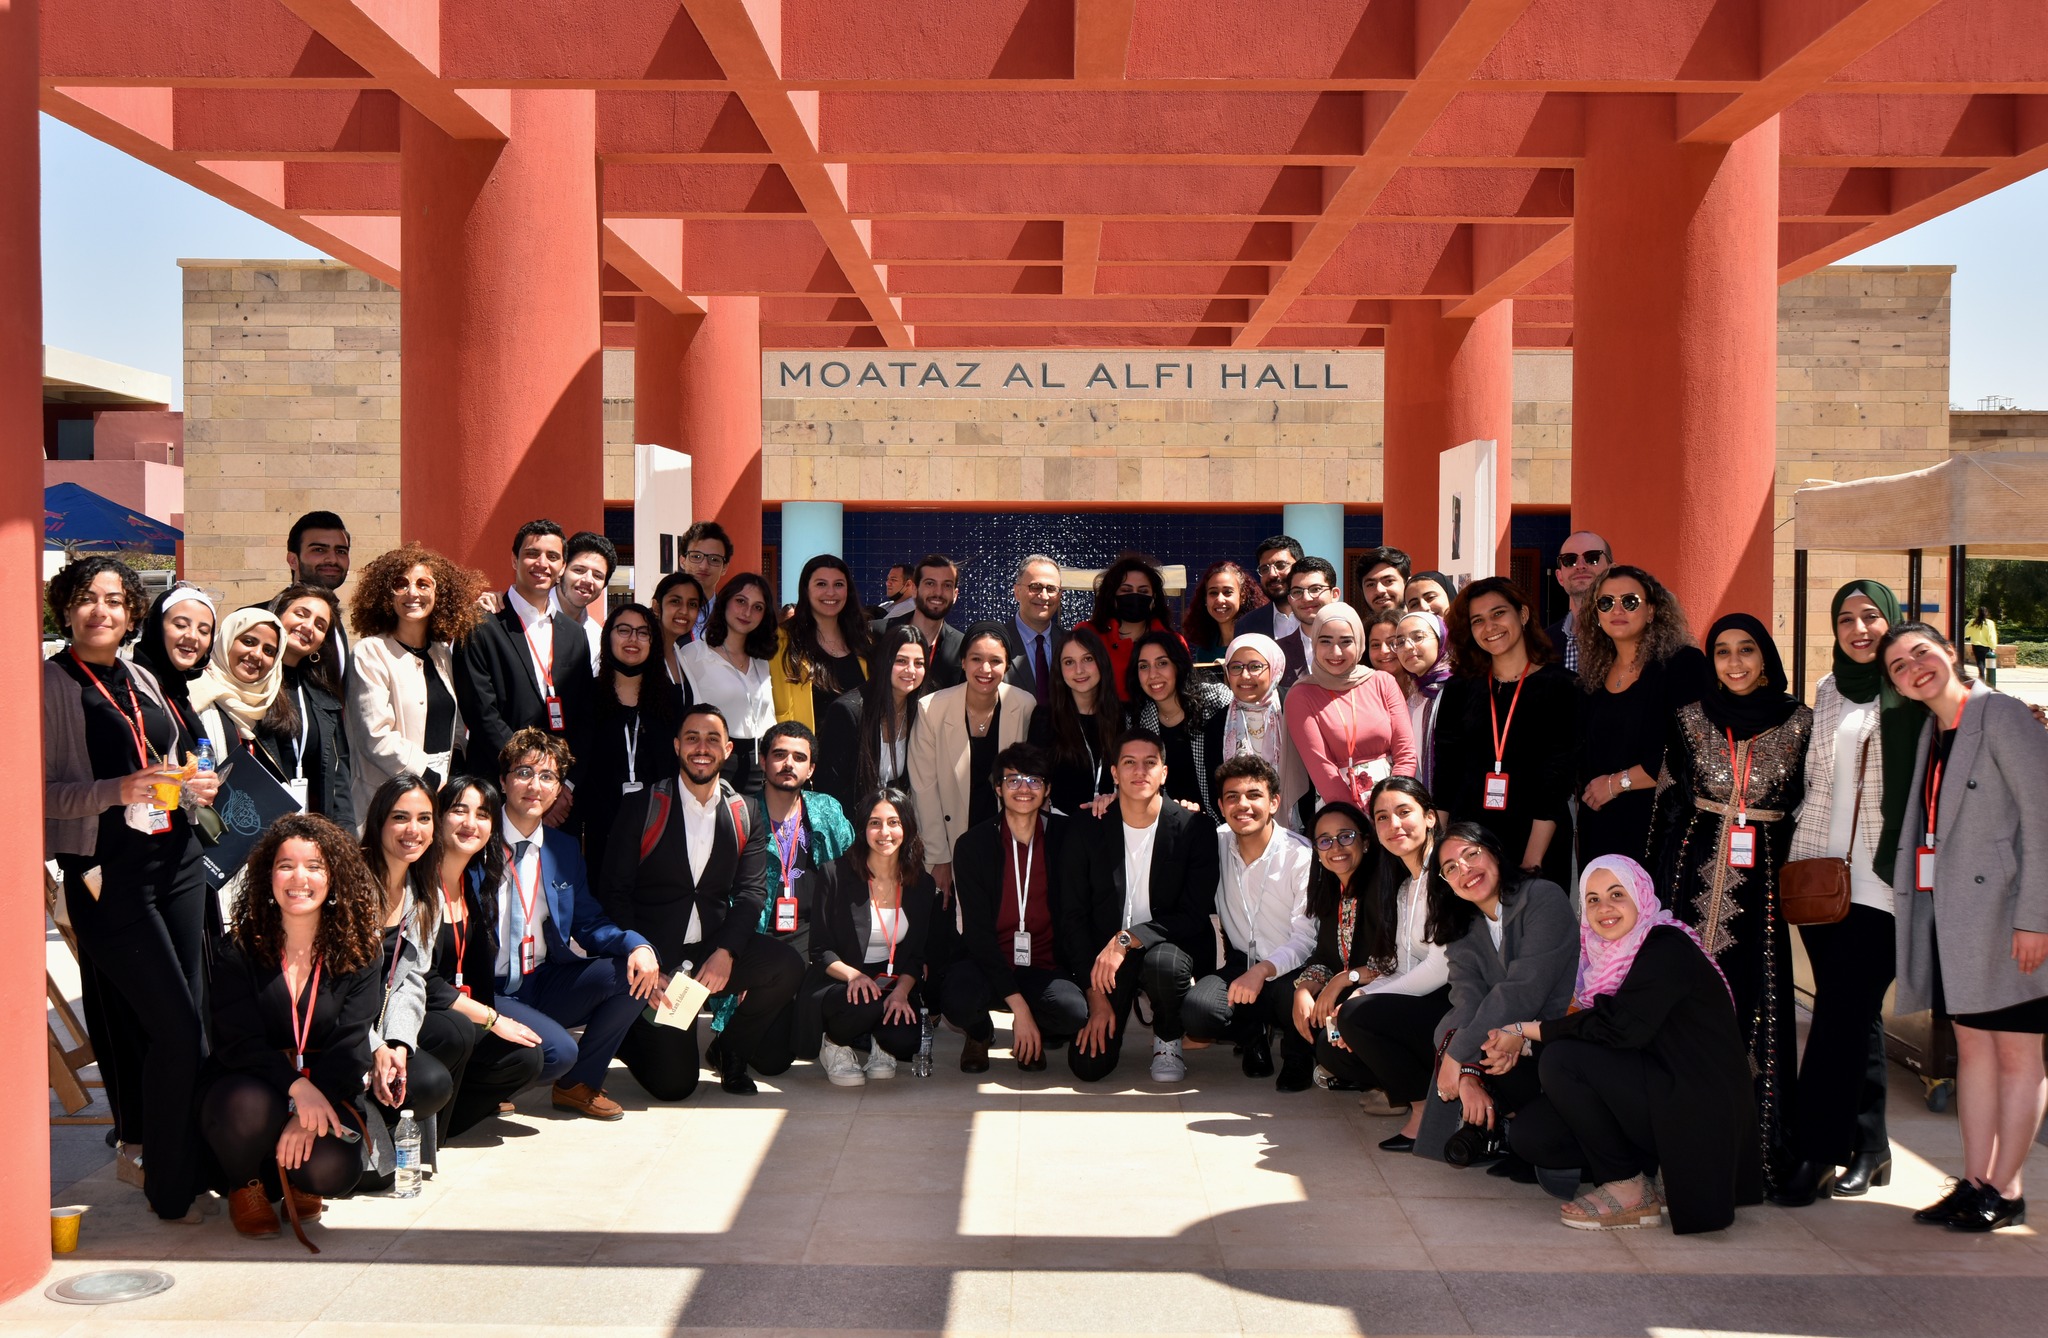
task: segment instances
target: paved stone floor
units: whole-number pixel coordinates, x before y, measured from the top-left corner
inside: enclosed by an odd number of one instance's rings
[[[1241,1077],[1227,1047],[1193,1054],[1189,1082],[1169,1091],[1141,1078],[1077,1093],[1053,1070],[1021,1076],[1002,1054],[978,1081],[957,1072],[958,1038],[945,1036],[939,1075],[836,1090],[805,1064],[745,1102],[708,1087],[682,1107],[652,1104],[620,1069],[610,1087],[630,1113],[610,1126],[558,1116],[536,1097],[444,1152],[439,1173],[418,1199],[337,1202],[313,1233],[324,1252],[311,1258],[294,1241],[242,1242],[220,1216],[199,1227],[160,1225],[115,1178],[97,1127],[55,1130],[56,1203],[86,1204],[81,1250],[56,1262],[51,1281],[117,1262],[167,1268],[177,1286],[153,1299],[95,1310],[62,1306],[33,1293],[0,1306],[0,1336],[110,1333],[234,1335],[870,1333],[1589,1334],[1999,1335],[2042,1332],[2048,1308],[2048,1243],[2031,1227],[1974,1238],[1913,1226],[1907,1213],[1936,1195],[1959,1150],[1954,1117],[1929,1114],[1915,1079],[1895,1068],[1891,1109],[1898,1173],[1888,1190],[1797,1211],[1750,1207],[1729,1232],[1678,1240],[1663,1230],[1593,1235],[1559,1227],[1554,1203],[1535,1189],[1376,1150],[1395,1122],[1362,1116],[1353,1097],[1317,1091],[1287,1097]],[[2035,1149],[2035,1184],[2048,1195],[2048,1149]]]

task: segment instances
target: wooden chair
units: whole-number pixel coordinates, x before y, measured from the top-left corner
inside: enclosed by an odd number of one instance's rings
[[[78,1113],[93,1105],[95,1098],[87,1089],[105,1090],[102,1080],[82,1077],[82,1071],[96,1062],[88,1033],[56,980],[46,969],[46,992],[55,1019],[46,1019],[50,1089],[55,1093],[66,1114],[50,1118],[53,1125],[111,1125],[111,1115],[82,1116]],[[59,886],[45,869],[46,909],[75,961],[79,957],[76,939],[63,907]],[[61,1023],[66,1036],[60,1036],[57,1023]]]

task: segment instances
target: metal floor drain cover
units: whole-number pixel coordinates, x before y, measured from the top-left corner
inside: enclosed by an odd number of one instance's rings
[[[116,1269],[81,1274],[50,1285],[44,1293],[49,1299],[70,1304],[94,1305],[131,1301],[162,1292],[174,1285],[174,1279],[170,1274],[155,1270],[133,1269]]]

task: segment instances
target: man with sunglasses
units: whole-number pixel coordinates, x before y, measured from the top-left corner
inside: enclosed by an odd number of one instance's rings
[[[1012,1015],[1011,1051],[1021,1071],[1040,1072],[1046,1068],[1046,1050],[1069,1040],[1088,1020],[1088,1003],[1056,941],[1060,904],[1062,858],[1073,820],[1048,808],[1051,756],[1039,745],[1014,743],[997,754],[990,780],[1002,802],[1000,815],[963,833],[953,849],[954,884],[962,920],[962,956],[950,966],[940,995],[944,1018],[966,1034],[961,1071],[978,1074],[989,1070],[988,1050],[994,1034],[992,1007]]]
[[[1611,548],[1601,536],[1589,531],[1576,531],[1566,539],[1560,549],[1555,579],[1568,598],[1568,610],[1565,616],[1545,629],[1553,645],[1559,652],[1565,669],[1576,673],[1579,655],[1574,630],[1578,614],[1589,592],[1614,560]]]

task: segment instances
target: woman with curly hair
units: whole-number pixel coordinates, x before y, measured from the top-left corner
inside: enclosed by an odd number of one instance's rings
[[[1607,569],[1588,593],[1576,615],[1580,700],[1576,785],[1579,796],[1576,835],[1581,868],[1600,856],[1619,855],[1638,861],[1645,859],[1656,785],[1673,716],[1679,707],[1699,700],[1708,677],[1706,659],[1694,643],[1684,613],[1675,597],[1649,571],[1624,563]]]
[[[1206,569],[1191,591],[1180,629],[1196,664],[1220,663],[1226,648],[1234,641],[1238,624],[1245,614],[1266,602],[1259,585],[1234,561],[1224,560]]]
[[[812,557],[801,569],[799,584],[800,598],[793,615],[778,630],[778,646],[770,662],[772,699],[777,722],[796,719],[814,731],[833,701],[842,693],[867,683],[867,659],[873,639],[849,566],[838,556],[825,554]]]
[[[365,1169],[362,1117],[354,1103],[364,1092],[372,1061],[371,1030],[382,1002],[381,949],[382,894],[353,837],[325,817],[302,813],[279,818],[260,837],[246,864],[248,875],[233,909],[227,943],[212,967],[215,1076],[200,1098],[200,1125],[231,1190],[228,1202],[234,1226],[244,1237],[275,1238],[281,1230],[274,1204],[284,1197],[294,1226],[321,1214],[321,1197],[350,1195]]]
[[[414,772],[435,788],[452,773],[452,755],[463,747],[466,735],[455,693],[453,647],[466,639],[482,615],[477,598],[486,587],[485,578],[414,542],[389,551],[372,560],[357,576],[357,592],[350,615],[355,642],[347,673],[345,726],[352,754],[354,807],[363,811],[380,785],[402,772]]]

